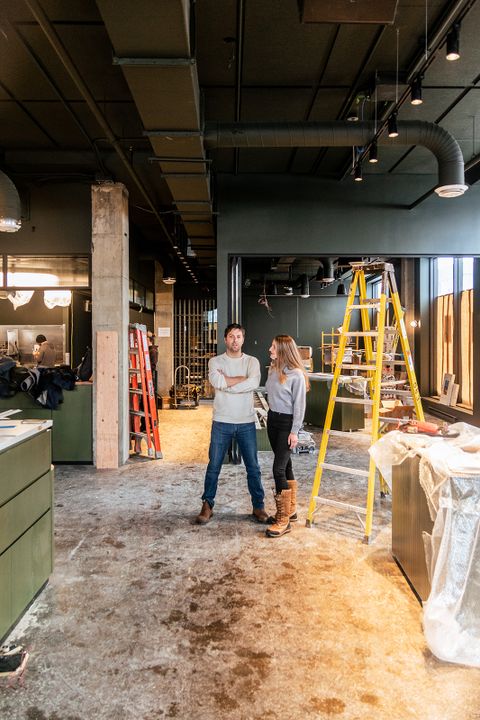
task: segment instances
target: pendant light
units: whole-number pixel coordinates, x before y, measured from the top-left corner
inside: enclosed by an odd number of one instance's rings
[[[422,92],[422,81],[420,75],[412,82],[411,87],[411,104],[415,106],[421,105],[423,103]]]
[[[460,31],[460,23],[453,23],[452,27],[447,36],[446,47],[446,59],[449,61],[457,61],[460,57],[459,47],[460,37],[459,33]]]
[[[368,159],[369,163],[377,163],[378,161],[378,153],[377,142],[373,141],[370,147],[369,153],[369,157]]]
[[[398,137],[397,118],[397,112],[393,112],[388,119],[388,135],[390,138],[394,138]]]

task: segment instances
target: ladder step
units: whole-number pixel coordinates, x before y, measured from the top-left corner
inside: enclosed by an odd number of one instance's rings
[[[351,331],[347,332],[341,333],[347,337],[378,337],[378,331]]]
[[[325,463],[321,463],[322,468],[329,470],[334,470],[348,474],[356,475],[364,477],[369,477],[369,471],[332,464],[323,462]]]
[[[129,392],[133,394],[143,395],[143,390],[139,389],[135,389],[131,388],[130,387]]]
[[[132,415],[141,417],[145,417],[145,413],[146,412],[142,411],[129,410],[129,414]]]
[[[358,398],[336,397],[334,402],[349,404],[354,404],[371,405],[373,404],[373,400],[369,399]]]
[[[135,432],[131,431],[130,434],[131,436],[142,437],[147,437],[147,433],[143,432]]]
[[[365,303],[350,305],[352,306],[346,308],[347,312],[348,310],[359,309],[375,309],[380,307],[380,303],[377,301],[370,303],[363,302]]]
[[[138,348],[134,348],[130,347],[129,352],[131,354],[139,355],[138,354]]]
[[[342,368],[346,368],[364,370],[376,370],[376,365],[359,364],[343,363],[339,366]]]
[[[141,374],[141,369],[139,368],[129,368],[129,373],[132,374]]]
[[[317,497],[313,498],[319,503],[322,504],[348,510],[365,515],[366,515],[366,508],[343,502],[335,500],[322,497]]]

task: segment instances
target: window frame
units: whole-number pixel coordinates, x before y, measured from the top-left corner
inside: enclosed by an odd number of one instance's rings
[[[455,381],[462,389],[463,381],[461,354],[461,301],[463,289],[463,264],[466,256],[448,256],[453,258],[453,283],[452,300],[453,310],[452,314],[453,320],[452,343],[452,371],[455,376]],[[432,290],[430,309],[430,347],[434,349],[430,356],[430,395],[437,395],[437,359],[439,355],[437,343],[438,319],[437,309],[438,289],[438,257],[434,257],[430,264],[430,286]],[[463,405],[464,398],[459,397],[457,405],[473,410],[473,377],[471,378],[472,386],[470,393],[472,400],[472,405]]]

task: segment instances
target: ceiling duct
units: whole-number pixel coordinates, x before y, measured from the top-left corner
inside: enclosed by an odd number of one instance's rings
[[[366,2],[352,2],[352,0],[299,0],[300,15],[303,23],[350,23],[393,24],[395,17],[398,0],[370,0]]]
[[[331,123],[206,123],[204,138],[206,148],[260,148],[309,147],[336,147],[367,146],[372,140],[376,132],[373,123],[365,122],[352,123],[339,121]],[[378,145],[418,145],[428,148],[435,156],[438,163],[438,185],[435,191],[440,197],[454,197],[462,194],[468,189],[465,184],[463,155],[457,141],[448,131],[436,124],[422,121],[404,121],[397,123],[399,136],[394,139],[390,138],[384,133],[377,138]]]

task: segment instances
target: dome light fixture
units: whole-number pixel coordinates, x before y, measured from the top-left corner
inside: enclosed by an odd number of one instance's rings
[[[15,232],[19,230],[21,226],[21,206],[18,192],[14,184],[6,174],[0,171],[0,232]]]

